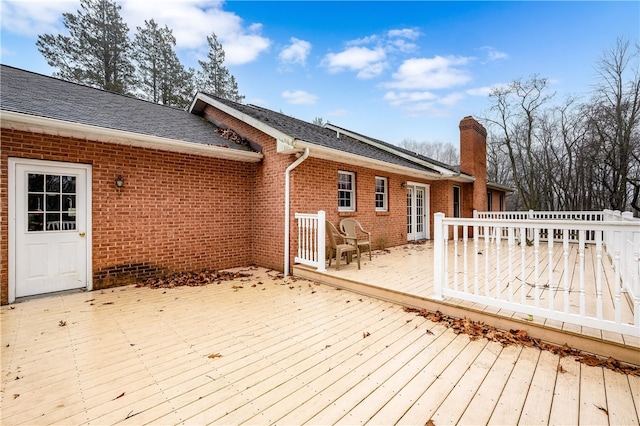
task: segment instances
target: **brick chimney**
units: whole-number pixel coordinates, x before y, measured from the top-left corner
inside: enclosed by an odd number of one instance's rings
[[[486,211],[488,207],[487,196],[486,153],[486,141],[487,131],[480,123],[471,116],[467,116],[462,119],[459,124],[460,134],[460,172],[476,177],[473,186],[473,200],[471,209],[481,211]]]

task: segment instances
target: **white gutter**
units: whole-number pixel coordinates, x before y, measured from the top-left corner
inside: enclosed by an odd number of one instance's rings
[[[260,153],[245,151],[201,143],[191,142],[145,134],[131,132],[43,117],[8,111],[0,111],[0,124],[2,128],[48,134],[58,136],[71,137],[93,141],[110,143],[204,156],[246,162],[260,162],[264,156]]]
[[[290,258],[290,172],[309,157],[309,148],[307,147],[301,157],[300,157],[293,163],[288,166],[285,172],[285,211],[284,245],[284,275],[285,277],[289,275]]]

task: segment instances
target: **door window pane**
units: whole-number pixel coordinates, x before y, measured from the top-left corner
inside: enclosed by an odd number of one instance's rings
[[[47,175],[46,178],[46,192],[56,192],[56,193],[60,192],[60,176],[54,175]]]
[[[44,214],[40,213],[29,213],[28,216],[28,231],[43,231],[44,229]]]
[[[60,195],[58,194],[47,194],[46,199],[47,200],[46,209],[49,213],[50,212],[60,211]]]
[[[72,193],[72,194],[76,192],[76,177],[74,176],[62,176],[62,193]]]
[[[36,212],[40,211],[44,211],[44,195],[42,194],[29,194],[28,197],[28,210]]]
[[[31,192],[44,192],[44,181],[45,175],[41,174],[29,174],[28,179],[28,191]]]
[[[76,229],[76,176],[70,176],[39,174],[29,174],[27,192],[27,229],[32,232],[45,231],[63,231]]]

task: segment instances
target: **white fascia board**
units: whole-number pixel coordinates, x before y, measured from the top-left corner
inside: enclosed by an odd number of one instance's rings
[[[310,152],[310,157],[322,159],[351,165],[364,167],[372,169],[430,180],[437,180],[450,179],[452,178],[441,174],[418,170],[408,167],[393,164],[383,161],[347,153],[335,149],[323,147],[307,142],[300,140],[296,140],[295,145],[298,151],[302,152],[305,148],[309,148]]]
[[[293,149],[295,146],[295,138],[280,131],[244,113],[216,100],[198,91],[189,110],[192,114],[199,100],[226,113],[227,114],[261,131],[266,134],[275,138],[278,143],[278,148],[282,147],[282,151],[287,151],[286,147],[290,147],[287,149]]]
[[[378,143],[363,136],[327,123],[323,126],[325,127],[348,136],[375,147],[398,156],[415,163],[438,171],[446,176],[452,177],[457,176],[457,173],[443,167],[437,165],[417,158],[408,154],[401,152],[382,144]]]
[[[190,142],[144,134],[112,129],[25,114],[8,111],[0,111],[0,124],[2,128],[76,138],[94,141],[146,148],[197,155],[243,162],[260,162],[264,156],[260,153],[243,151],[201,143]]]

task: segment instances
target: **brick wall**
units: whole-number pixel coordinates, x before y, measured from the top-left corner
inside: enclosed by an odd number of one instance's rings
[[[253,225],[252,203],[256,166],[252,164],[110,144],[3,129],[1,138],[2,146],[0,181],[2,197],[2,211],[0,249],[1,256],[0,277],[1,301],[4,305],[8,300],[8,220],[7,177],[8,157],[15,157],[92,164],[93,256],[94,288],[127,283],[167,271],[244,266],[252,263]],[[119,195],[112,183],[117,175],[125,177],[125,187]]]

